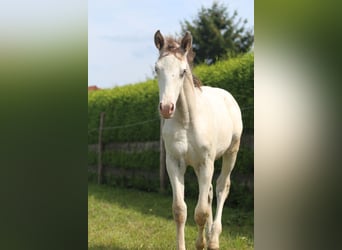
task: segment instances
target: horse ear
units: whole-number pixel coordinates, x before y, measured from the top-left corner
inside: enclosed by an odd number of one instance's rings
[[[181,42],[181,47],[186,51],[184,52],[188,52],[191,49],[192,45],[192,36],[190,32],[188,31],[187,31]]]
[[[164,43],[164,39],[159,29],[155,34],[154,37],[154,42],[156,47],[160,50],[163,48]]]

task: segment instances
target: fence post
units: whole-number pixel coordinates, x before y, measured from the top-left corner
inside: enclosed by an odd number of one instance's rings
[[[160,191],[163,192],[165,191],[166,187],[166,156],[164,142],[162,138],[162,130],[164,123],[164,119],[162,118],[160,118]]]
[[[102,142],[102,133],[104,121],[104,117],[105,113],[103,112],[101,112],[100,116],[100,120],[98,138],[98,184],[102,184],[103,182],[103,174],[102,157],[102,151],[103,147]]]

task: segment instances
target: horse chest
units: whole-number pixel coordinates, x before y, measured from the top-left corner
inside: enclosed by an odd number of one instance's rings
[[[202,152],[205,147],[199,144],[198,141],[191,130],[190,130],[175,126],[169,126],[166,124],[164,125],[162,133],[167,153],[171,154],[173,156],[178,159],[182,158],[189,165],[196,165],[201,159],[204,154]]]

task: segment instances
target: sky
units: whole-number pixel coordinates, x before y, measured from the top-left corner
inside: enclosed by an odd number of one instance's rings
[[[190,21],[194,19],[202,6],[206,7],[210,7],[214,1],[212,0],[167,0],[163,1],[157,0],[88,0],[88,86],[95,85],[101,88],[110,88],[144,81],[151,76],[158,53],[153,41],[154,33],[159,29],[163,35],[174,35],[181,32],[180,22],[186,20]],[[248,21],[246,26],[249,28],[254,28],[254,0],[226,0],[220,2],[227,6],[229,14],[233,14],[233,10],[237,10],[238,16]]]

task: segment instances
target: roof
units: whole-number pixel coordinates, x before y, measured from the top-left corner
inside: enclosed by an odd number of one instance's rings
[[[92,91],[102,89],[100,88],[99,88],[95,85],[91,85],[93,86],[88,86],[88,91]]]

